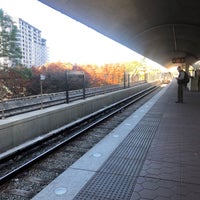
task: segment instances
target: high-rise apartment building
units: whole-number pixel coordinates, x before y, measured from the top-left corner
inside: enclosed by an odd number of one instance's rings
[[[27,67],[38,66],[44,65],[47,61],[48,63],[48,49],[46,45],[46,40],[43,38],[41,38],[41,31],[23,20],[20,17],[17,21],[17,25],[19,30],[18,38],[20,47],[21,47],[22,55],[21,64]]]
[[[22,57],[21,59],[17,59],[17,63],[19,63],[26,67],[39,66],[44,65],[47,61],[48,63],[48,49],[46,45],[46,39],[42,38],[41,37],[41,31],[23,20],[20,18],[13,18],[13,21],[15,21],[19,31],[17,35],[18,45],[20,48],[22,53]],[[0,57],[0,65],[7,66],[9,67],[15,65],[15,63],[7,57]],[[0,34],[0,36],[0,43],[2,39]],[[1,32],[1,28],[0,26],[0,30]],[[0,52],[1,50],[2,48],[0,48]],[[9,31],[9,30],[10,29],[6,30]],[[0,46],[1,47],[1,43]]]

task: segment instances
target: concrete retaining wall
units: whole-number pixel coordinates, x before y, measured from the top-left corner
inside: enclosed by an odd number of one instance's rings
[[[114,92],[81,100],[67,104],[56,106],[42,110],[32,112],[0,120],[0,153],[5,152],[39,136],[43,135],[49,132],[65,125],[80,118],[85,116],[114,103],[127,97],[139,91],[148,87],[153,84],[148,83],[141,86],[137,86],[133,88],[129,88]]]

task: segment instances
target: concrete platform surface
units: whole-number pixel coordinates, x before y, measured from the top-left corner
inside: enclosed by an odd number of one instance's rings
[[[199,124],[200,102],[200,93],[194,92],[184,91],[184,104],[175,103],[177,94],[177,86],[175,82],[172,82],[128,118],[120,125],[88,152],[32,199],[35,200],[97,200],[192,200],[200,200],[200,128]]]

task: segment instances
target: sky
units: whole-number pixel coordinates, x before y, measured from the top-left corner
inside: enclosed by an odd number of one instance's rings
[[[64,62],[69,62],[79,64],[95,64],[102,65],[106,63],[111,63],[131,61],[135,60],[142,61],[143,56],[112,40],[93,30],[88,27],[53,9],[47,6],[36,0],[0,0],[0,7],[9,15],[13,17],[18,17],[22,19],[41,31],[41,37],[47,40],[47,45],[49,48],[49,62],[55,62],[59,61]],[[156,63],[152,62],[147,58],[146,61],[156,65]]]

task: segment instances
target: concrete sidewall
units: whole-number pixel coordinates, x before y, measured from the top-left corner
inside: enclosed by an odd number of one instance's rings
[[[97,96],[78,101],[49,108],[20,115],[3,120],[0,120],[0,153],[4,152],[15,147],[35,138],[50,132],[78,119],[88,115],[103,108],[112,104],[118,101],[126,98],[133,94],[138,92],[142,89],[147,88],[153,84],[147,83],[142,85],[131,88],[129,88],[107,94]]]

